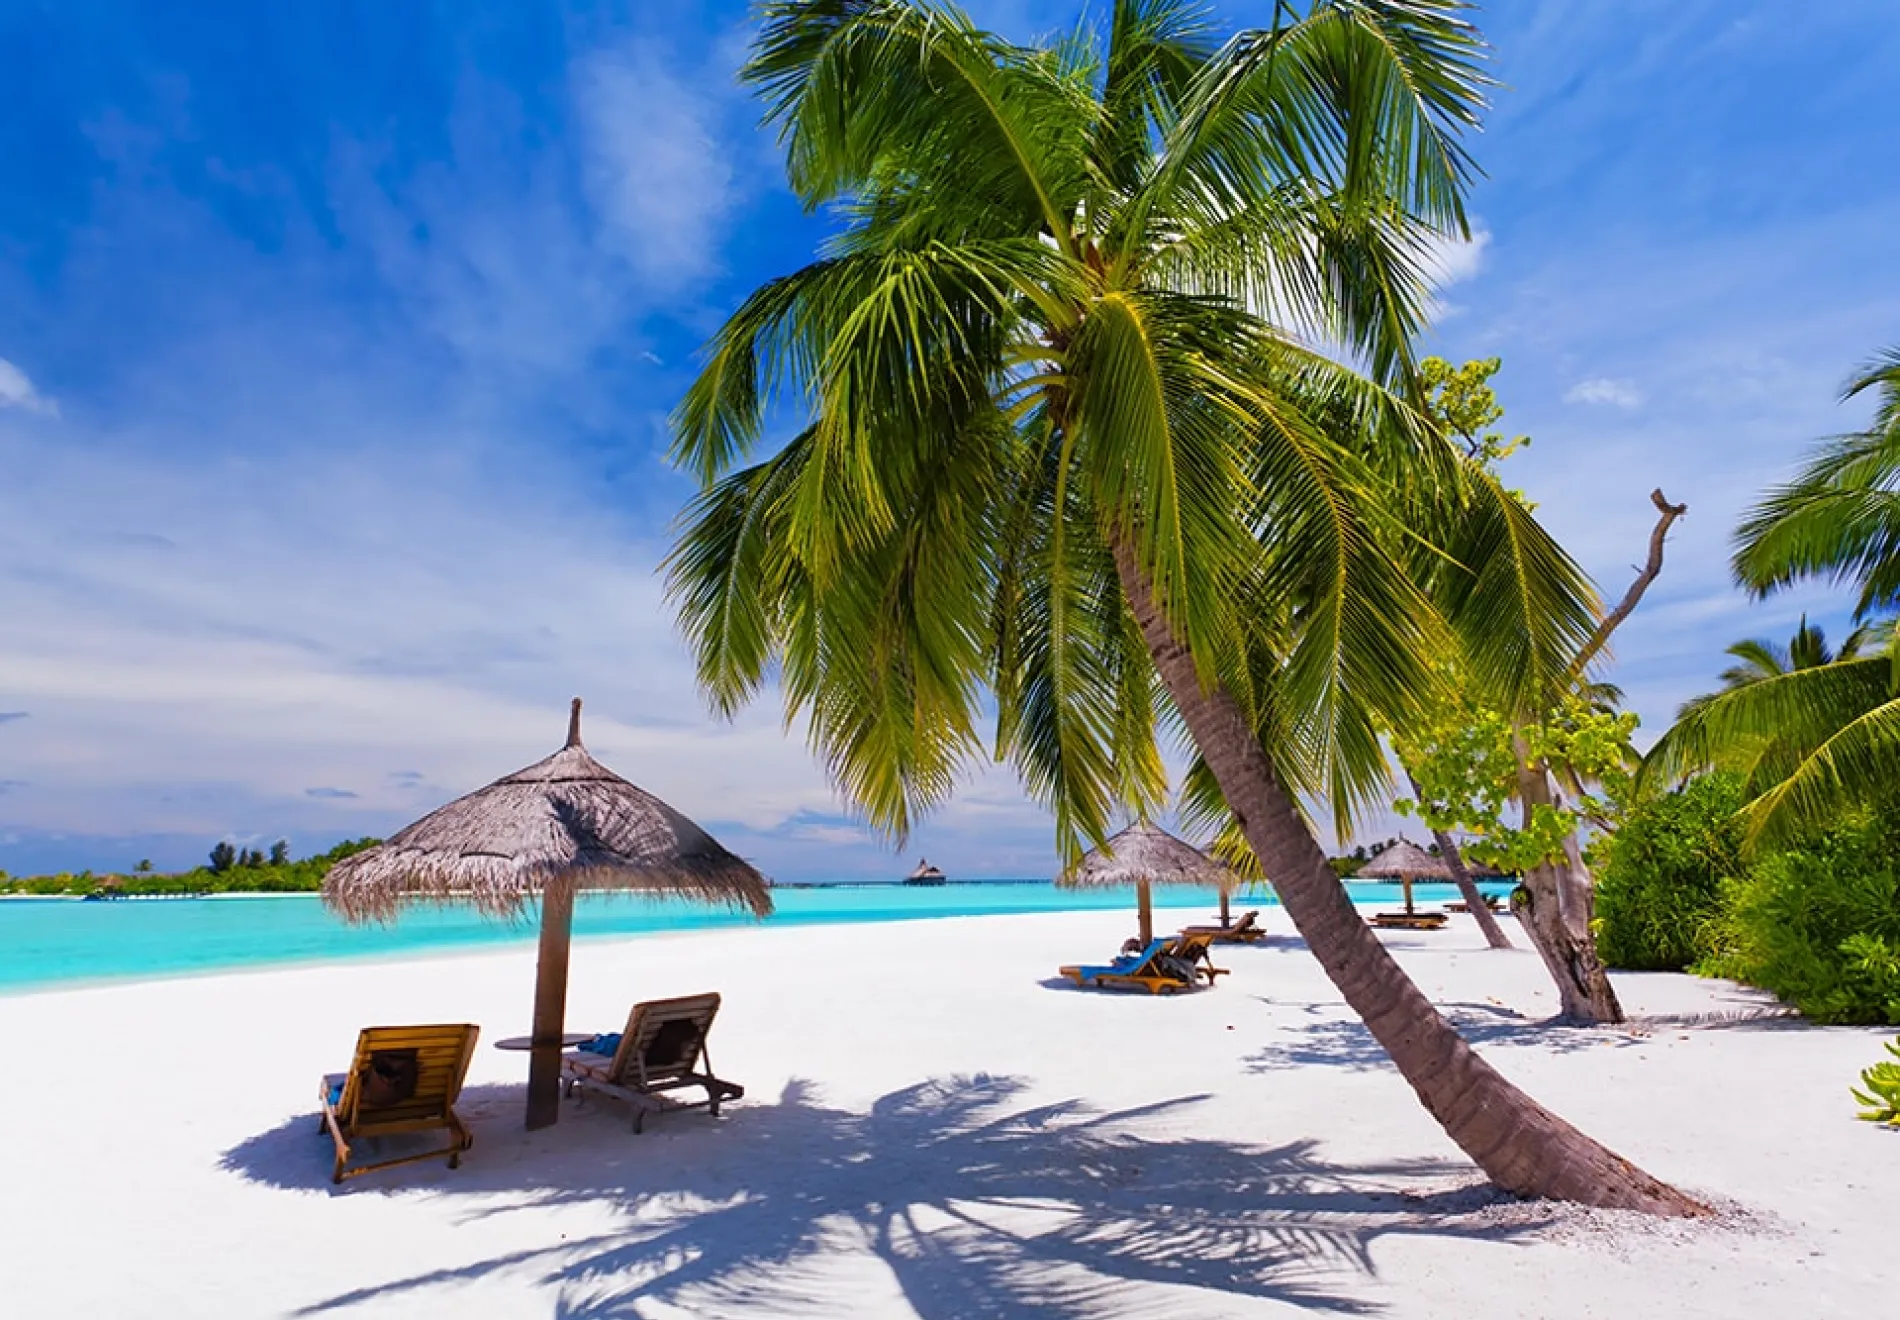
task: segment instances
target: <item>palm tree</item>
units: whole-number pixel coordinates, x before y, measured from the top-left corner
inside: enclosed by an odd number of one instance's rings
[[[1753,797],[1745,809],[1750,844],[1785,839],[1827,822],[1852,805],[1891,800],[1900,777],[1900,644],[1890,619],[1858,627],[1836,655],[1805,620],[1786,650],[1760,642],[1741,642],[1728,651],[1740,662],[1723,673],[1724,690],[1693,699],[1645,760],[1644,781],[1674,779],[1709,766],[1744,774]],[[1851,382],[1845,397],[1874,391],[1877,411],[1872,427],[1823,443],[1791,482],[1774,490],[1741,524],[1732,565],[1739,581],[1759,598],[1812,577],[1856,584],[1858,621],[1900,609],[1900,348],[1878,357]]]
[[[1595,618],[1588,583],[1534,521],[1413,406],[1411,343],[1427,299],[1426,244],[1465,230],[1462,196],[1471,168],[1459,140],[1482,110],[1481,43],[1452,0],[1315,0],[1308,11],[1220,43],[1191,0],[1116,0],[1105,26],[1043,49],[1014,46],[925,0],[771,0],[744,72],[783,137],[791,184],[808,206],[837,208],[841,228],[820,261],[759,288],[721,329],[675,418],[676,458],[705,482],[670,562],[671,586],[711,701],[731,712],[775,677],[835,780],[873,824],[899,837],[990,749],[1051,809],[1065,855],[1106,838],[1117,815],[1153,812],[1167,792],[1157,728],[1184,730],[1208,765],[1308,945],[1430,1110],[1495,1183],[1515,1192],[1682,1214],[1700,1209],[1545,1111],[1477,1056],[1385,952],[1335,878],[1301,808],[1301,795],[1329,800],[1340,817],[1380,797],[1388,780],[1376,728],[1407,716],[1434,682],[1428,657],[1459,637],[1481,680],[1527,704],[1559,682]],[[779,451],[742,468],[775,403],[808,419]],[[1356,374],[1306,345],[1302,331],[1355,354],[1371,375]],[[1434,538],[1428,573],[1383,547]],[[993,748],[983,738],[985,692],[995,699]]]
[[[1858,658],[1874,631],[1865,624],[1851,632],[1837,653],[1829,648],[1823,628],[1809,624],[1804,613],[1796,631],[1785,645],[1765,639],[1746,639],[1729,646],[1724,652],[1739,662],[1721,672],[1722,693],[1797,671]],[[1704,705],[1720,693],[1713,693],[1693,698],[1683,707],[1685,711]]]

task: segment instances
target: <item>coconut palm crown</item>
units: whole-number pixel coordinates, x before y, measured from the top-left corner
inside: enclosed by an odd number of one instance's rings
[[[1053,811],[1065,860],[1105,838],[1117,808],[1147,815],[1164,794],[1155,669],[1122,592],[1116,549],[1145,580],[1203,677],[1238,694],[1290,783],[1346,812],[1385,789],[1376,714],[1400,720],[1434,680],[1424,663],[1449,625],[1478,640],[1478,670],[1512,692],[1549,682],[1589,629],[1592,600],[1580,574],[1526,514],[1384,382],[1404,386],[1427,299],[1430,251],[1465,232],[1462,192],[1472,170],[1459,138],[1482,110],[1481,43],[1454,3],[1318,3],[1296,21],[1219,40],[1200,6],[1169,0],[1122,0],[1105,22],[1046,49],[1012,46],[948,9],[897,0],[769,2],[745,73],[784,140],[791,183],[809,207],[834,207],[842,225],[822,260],[759,289],[723,327],[675,420],[676,458],[707,482],[671,563],[672,584],[707,692],[728,712],[755,695],[778,664],[787,701],[840,783],[873,823],[901,836],[984,753],[982,692],[996,699],[995,749]],[[1421,521],[1394,492],[1394,473],[1430,487],[1428,573],[1411,572],[1379,543],[1423,546]],[[773,404],[810,420],[767,460],[731,470],[760,442]],[[1371,380],[1314,351],[1307,339],[1342,346],[1370,370]]]

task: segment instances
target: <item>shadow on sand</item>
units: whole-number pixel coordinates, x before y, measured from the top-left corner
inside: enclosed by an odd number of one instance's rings
[[[339,1312],[372,1300],[524,1274],[554,1294],[562,1320],[636,1316],[649,1301],[720,1315],[749,1306],[769,1314],[838,1313],[824,1274],[829,1254],[865,1251],[881,1261],[915,1313],[929,1320],[1129,1314],[1129,1283],[1169,1285],[1344,1314],[1374,1314],[1379,1308],[1340,1289],[1372,1275],[1371,1244],[1387,1234],[1506,1239],[1537,1228],[1536,1215],[1512,1214],[1508,1226],[1483,1213],[1502,1198],[1470,1183],[1469,1166],[1426,1161],[1354,1168],[1321,1160],[1310,1140],[1263,1147],[1141,1134],[1154,1121],[1178,1131],[1201,1096],[1103,1114],[1076,1102],[1024,1106],[1022,1081],[981,1075],[930,1081],[881,1096],[865,1113],[824,1106],[809,1083],[793,1081],[776,1103],[741,1102],[720,1119],[681,1114],[632,1137],[622,1114],[603,1103],[568,1109],[559,1127],[531,1135],[519,1129],[519,1087],[471,1088],[461,1107],[478,1137],[459,1172],[426,1163],[367,1177],[341,1194],[467,1197],[470,1219],[591,1203],[618,1211],[619,1228],[341,1293],[307,1307],[300,1314]],[[329,1149],[306,1114],[226,1151],[223,1167],[250,1180],[286,1189],[328,1189]],[[1188,1314],[1205,1308],[1180,1295],[1158,1313]]]
[[[1640,1047],[1649,1037],[1665,1032],[1708,1030],[1801,1030],[1808,1025],[1794,1010],[1760,1002],[1759,996],[1734,996],[1738,1009],[1696,1013],[1635,1016],[1616,1026],[1577,1025],[1549,1019],[1535,1019],[1495,1004],[1441,1003],[1438,1008],[1468,1042],[1482,1048],[1532,1047],[1551,1054],[1574,1054],[1592,1050]],[[1328,1066],[1351,1071],[1395,1070],[1390,1058],[1360,1021],[1321,1014],[1343,1010],[1343,1005],[1312,1005],[1305,1010],[1316,1020],[1282,1032],[1283,1038],[1261,1048],[1245,1060],[1249,1072],[1266,1073],[1293,1067]]]

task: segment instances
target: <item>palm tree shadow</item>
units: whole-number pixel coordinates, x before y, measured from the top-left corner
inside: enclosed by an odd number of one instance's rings
[[[1571,1054],[1599,1048],[1629,1048],[1639,1046],[1651,1030],[1640,1020],[1616,1027],[1590,1027],[1530,1018],[1507,1008],[1486,1004],[1455,1003],[1440,1005],[1446,1017],[1472,1045],[1500,1048],[1529,1047],[1548,1053]],[[1245,1062],[1250,1073],[1265,1073],[1293,1067],[1329,1066],[1348,1071],[1397,1071],[1364,1023],[1352,1019],[1326,1017],[1284,1031],[1281,1038],[1254,1052]]]
[[[471,1219],[603,1202],[621,1212],[616,1230],[339,1293],[299,1311],[309,1315],[504,1275],[527,1276],[557,1295],[555,1314],[570,1320],[636,1316],[650,1300],[723,1315],[751,1306],[767,1314],[837,1313],[837,1300],[821,1274],[835,1250],[868,1251],[882,1262],[916,1314],[929,1320],[975,1317],[1081,1317],[1125,1309],[1128,1284],[1174,1285],[1352,1315],[1378,1309],[1342,1288],[1373,1276],[1372,1243],[1392,1233],[1507,1239],[1536,1228],[1534,1215],[1502,1225],[1479,1213],[1501,1196],[1468,1185],[1468,1167],[1431,1161],[1355,1167],[1326,1162],[1306,1139],[1266,1148],[1141,1134],[1158,1117],[1177,1129],[1202,1096],[1102,1114],[1076,1102],[1022,1106],[1023,1081],[982,1075],[936,1079],[881,1096],[865,1113],[824,1106],[808,1084],[793,1081],[775,1104],[741,1104],[720,1120],[682,1115],[635,1139],[606,1106],[571,1115],[550,1133],[518,1131],[519,1087],[466,1092],[478,1142],[458,1172],[413,1165],[359,1186],[353,1194],[469,1195]],[[224,1167],[256,1182],[301,1189],[322,1183],[329,1164],[306,1115],[248,1140],[224,1154]],[[1424,1182],[1436,1190],[1423,1199],[1404,1189]]]

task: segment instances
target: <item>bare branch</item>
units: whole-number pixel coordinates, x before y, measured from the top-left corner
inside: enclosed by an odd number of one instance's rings
[[[1618,605],[1604,617],[1571,666],[1572,679],[1581,679],[1589,664],[1605,647],[1614,631],[1631,615],[1662,570],[1666,537],[1674,522],[1688,512],[1687,504],[1670,504],[1658,487],[1651,494],[1651,500],[1661,515],[1650,537],[1647,561]]]

